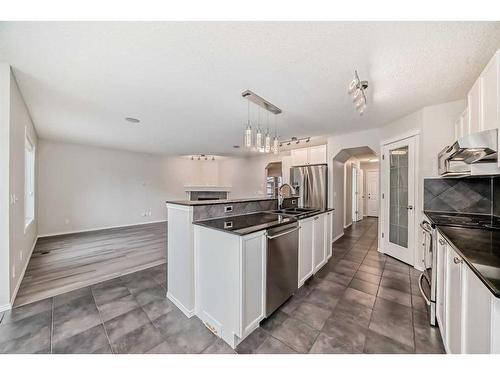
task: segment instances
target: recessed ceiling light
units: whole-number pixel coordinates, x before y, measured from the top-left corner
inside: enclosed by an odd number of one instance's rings
[[[136,118],[131,117],[127,117],[124,119],[128,122],[136,124],[141,122],[140,121],[140,120]]]

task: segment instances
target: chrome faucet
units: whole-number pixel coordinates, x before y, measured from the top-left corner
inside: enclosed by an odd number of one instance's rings
[[[289,189],[292,194],[294,194],[294,190],[292,186],[286,183],[285,183],[281,185],[278,190],[278,209],[280,209],[282,208],[282,204],[285,197],[284,196],[282,190],[284,187]],[[287,194],[287,198],[289,195],[290,194]]]

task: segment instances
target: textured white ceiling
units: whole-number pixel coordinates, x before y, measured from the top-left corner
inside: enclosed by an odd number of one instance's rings
[[[189,154],[194,153],[225,154],[234,153],[233,144],[241,144],[243,124],[246,118],[246,105],[240,94],[244,89],[251,89],[284,110],[278,121],[279,132],[283,138],[324,135],[380,126],[426,105],[462,98],[495,50],[500,48],[500,23],[462,22],[300,22],[241,22],[237,23],[211,22],[100,22],[5,22],[0,24],[0,58],[11,64],[40,137],[162,154]],[[362,79],[369,80],[367,111],[363,117],[358,116],[345,90],[356,68]],[[135,126],[123,121],[126,116],[141,118],[141,125]]]

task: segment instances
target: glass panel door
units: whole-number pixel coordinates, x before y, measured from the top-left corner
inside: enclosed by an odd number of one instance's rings
[[[389,214],[389,241],[402,247],[408,248],[408,145],[400,148],[389,150],[389,157],[390,174],[389,195],[390,207]]]

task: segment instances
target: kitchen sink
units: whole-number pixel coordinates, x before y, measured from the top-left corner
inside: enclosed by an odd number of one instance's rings
[[[282,214],[284,215],[297,216],[318,211],[319,211],[319,209],[311,208],[284,208],[286,209],[273,210],[272,213]]]

